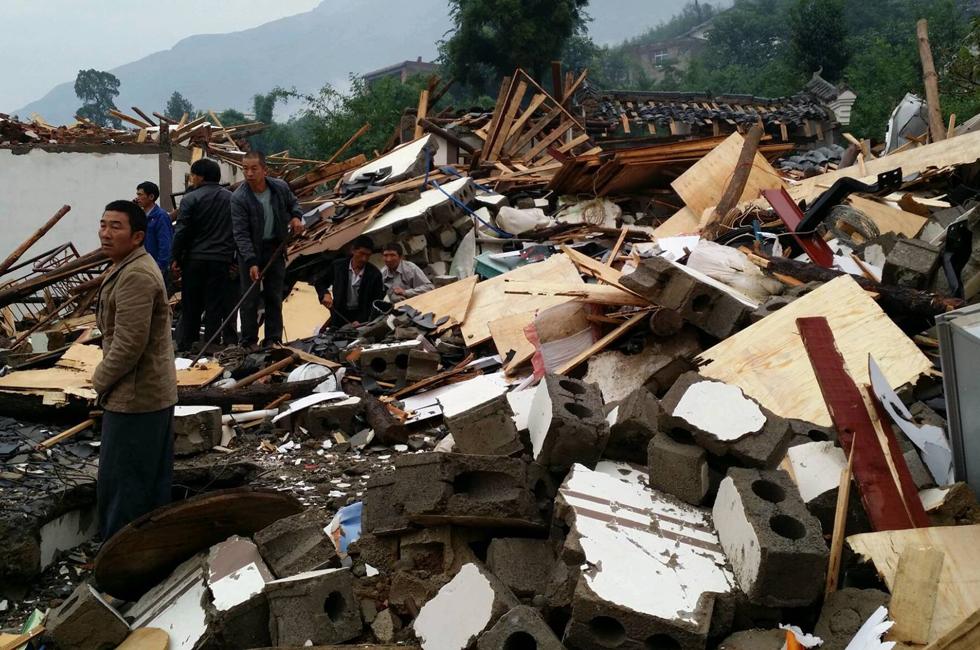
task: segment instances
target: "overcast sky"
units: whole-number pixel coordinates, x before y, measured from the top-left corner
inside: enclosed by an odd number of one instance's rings
[[[319,0],[168,0],[161,2],[146,0],[100,0],[96,3],[73,0],[0,0],[0,106],[12,111],[40,97],[58,83],[73,80],[79,69],[93,68],[107,70],[161,50],[168,49],[183,38],[196,34],[233,32],[254,27],[269,21],[310,10],[318,4]]]

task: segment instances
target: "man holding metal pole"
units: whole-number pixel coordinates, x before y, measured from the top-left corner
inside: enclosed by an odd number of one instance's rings
[[[285,243],[291,233],[295,235],[303,231],[302,211],[295,196],[285,181],[269,177],[264,154],[256,151],[246,153],[243,162],[243,171],[246,181],[233,193],[231,201],[232,225],[239,258],[240,274],[243,292],[247,292],[241,304],[241,346],[252,347],[258,343],[258,310],[260,297],[264,304],[265,345],[282,343],[282,307],[285,277]],[[259,287],[250,289],[252,283],[260,283]]]

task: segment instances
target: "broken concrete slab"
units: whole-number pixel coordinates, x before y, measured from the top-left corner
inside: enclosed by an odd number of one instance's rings
[[[631,391],[621,402],[613,406],[607,417],[610,431],[608,440],[603,454],[605,458],[627,462],[642,463],[647,462],[647,447],[655,434],[662,411],[659,401],[647,388],[643,387]]]
[[[211,547],[208,554],[206,570],[206,581],[211,594],[207,635],[211,645],[219,647],[253,647],[271,644],[268,622],[269,618],[268,602],[264,590],[266,583],[275,579],[252,540],[235,536]]]
[[[669,432],[657,434],[648,444],[648,466],[650,487],[672,495],[689,504],[697,506],[703,502],[710,488],[710,482],[705,450],[693,443],[693,439],[687,440],[674,436]]]
[[[192,650],[208,631],[207,609],[204,604],[209,600],[205,564],[206,554],[202,553],[192,557],[178,566],[166,579],[146,592],[136,603],[126,610],[125,615],[132,620],[132,628],[150,627],[162,629],[167,633],[170,641],[169,650]]]
[[[364,412],[364,406],[361,398],[353,397],[340,401],[317,404],[310,407],[304,412],[299,414],[297,423],[307,429],[310,436],[318,438],[326,437],[335,432],[339,431],[349,435],[355,434],[361,427],[357,418]]]
[[[445,424],[454,438],[456,449],[460,452],[466,454],[497,456],[510,456],[522,453],[525,449],[520,439],[513,412],[506,395],[497,395],[467,410],[445,418]]]
[[[480,637],[477,644],[477,650],[499,650],[504,649],[513,650],[524,649],[547,650],[564,650],[565,647],[534,608],[522,605],[514,608],[502,616],[493,627]]]
[[[723,635],[725,625],[716,603],[734,592],[734,576],[726,567],[726,559],[707,512],[685,504],[645,486],[640,480],[629,480],[575,465],[560,489],[556,512],[571,530],[565,542],[578,545],[585,566],[576,587],[572,604],[572,617],[564,641],[574,647],[645,647],[654,647],[703,648],[710,630]],[[641,582],[634,579],[638,574],[646,577]]]
[[[309,640],[316,644],[342,643],[358,636],[363,631],[359,605],[352,590],[352,577],[349,569],[325,569],[299,574],[267,583],[266,589],[269,605],[269,629],[273,645],[303,645]]]
[[[365,375],[383,381],[394,382],[404,378],[409,362],[409,352],[421,349],[421,341],[408,341],[368,346],[363,348],[358,359],[358,364]]]
[[[786,645],[786,631],[779,629],[758,629],[737,632],[723,640],[718,647],[718,650],[783,650]]]
[[[515,538],[495,538],[490,543],[487,553],[487,567],[518,596],[528,597],[545,592],[556,557],[551,542],[545,539]]]
[[[598,386],[563,376],[548,374],[543,377],[535,390],[528,422],[528,428],[534,461],[553,470],[564,470],[576,462],[593,467],[601,456],[608,438],[608,424],[603,416],[601,395]]]
[[[459,573],[423,606],[413,624],[413,629],[424,650],[463,650],[469,647],[504,614],[518,605],[519,601],[494,575],[474,562],[463,566]]]
[[[584,381],[598,385],[606,403],[622,400],[635,389],[645,385],[655,396],[662,396],[681,374],[696,369],[692,359],[703,350],[696,330],[689,326],[669,339],[647,340],[643,350],[636,354],[628,355],[618,351],[604,351],[590,358]]]
[[[398,561],[409,562],[412,568],[428,571],[435,574],[454,575],[465,564],[478,560],[470,546],[471,542],[481,541],[484,536],[479,530],[450,526],[432,526],[401,535],[398,540]]]
[[[394,641],[397,633],[402,629],[403,625],[401,620],[389,607],[378,614],[371,623],[371,629],[378,641],[382,643],[390,643]]]
[[[733,567],[739,586],[751,602],[769,607],[790,607],[811,605],[823,591],[829,552],[823,538],[819,521],[808,512],[794,484],[785,472],[732,468],[720,486],[713,509],[713,517],[721,544]]]
[[[810,512],[820,520],[826,532],[828,523],[832,532],[841,472],[847,465],[847,458],[843,450],[830,441],[807,443],[790,447],[786,457],[786,468],[796,484],[801,498]]]
[[[875,589],[863,589],[845,588],[828,595],[821,610],[820,616],[814,629],[814,634],[823,639],[821,650],[845,650],[857,631],[880,606],[887,606],[890,599],[889,594]]]
[[[177,405],[174,410],[174,453],[178,456],[185,456],[208,451],[221,442],[221,422],[222,410],[216,406],[195,406]]]
[[[419,349],[417,350],[411,350],[408,355],[408,365],[406,369],[406,381],[410,384],[434,375],[438,373],[441,360],[441,357],[438,352],[431,352]]]
[[[122,615],[106,601],[104,597],[88,583],[83,583],[77,587],[64,603],[50,613],[46,625],[47,633],[59,648],[66,650],[102,650],[114,648],[120,644],[130,632],[130,627]]]
[[[324,532],[324,515],[321,511],[311,508],[299,513],[279,520],[254,534],[253,538],[263,558],[277,578],[283,578],[313,570],[339,567],[340,560],[334,545]]]

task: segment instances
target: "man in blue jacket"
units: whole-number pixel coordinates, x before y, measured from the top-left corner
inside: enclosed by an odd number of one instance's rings
[[[173,229],[169,214],[156,203],[159,198],[160,192],[159,187],[151,181],[144,181],[137,186],[135,202],[147,214],[147,227],[144,247],[157,264],[160,269],[165,282],[169,287],[169,272],[173,235]]]
[[[283,324],[282,307],[285,277],[285,256],[283,244],[291,235],[303,232],[302,211],[288,184],[280,179],[269,177],[264,153],[252,150],[243,158],[243,172],[246,182],[241,184],[232,195],[231,206],[233,233],[238,252],[242,291],[247,292],[251,284],[259,281],[261,269],[269,264],[259,286],[249,292],[240,309],[241,331],[241,346],[252,347],[258,343],[258,308],[260,297],[264,304],[265,345],[282,343]]]

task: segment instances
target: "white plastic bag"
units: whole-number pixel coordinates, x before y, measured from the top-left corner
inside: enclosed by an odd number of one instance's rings
[[[763,302],[771,296],[781,293],[783,287],[779,281],[765,276],[759,268],[750,261],[746,255],[734,248],[703,240],[692,251],[688,259],[687,266],[696,270],[743,293],[759,303]]]

